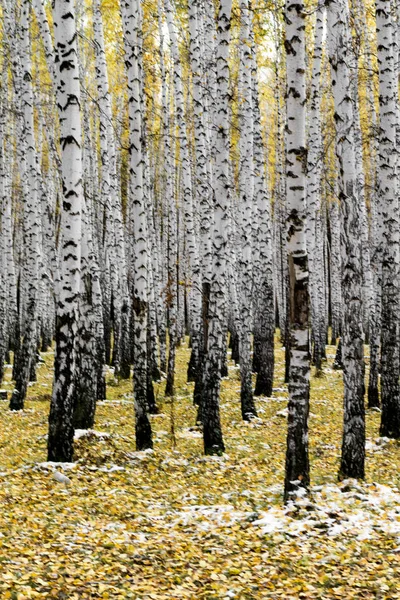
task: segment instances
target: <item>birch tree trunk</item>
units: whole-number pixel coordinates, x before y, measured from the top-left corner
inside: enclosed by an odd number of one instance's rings
[[[220,0],[218,13],[216,61],[217,79],[217,93],[215,121],[216,150],[213,198],[213,229],[212,234],[213,256],[210,289],[207,354],[204,380],[203,403],[203,428],[204,450],[206,454],[221,454],[224,450],[219,408],[223,339],[225,332],[226,275],[227,259],[226,255],[227,235],[225,224],[229,216],[229,124],[228,120],[229,100],[229,67],[228,66],[232,0]]]
[[[340,201],[343,317],[342,352],[344,384],[344,420],[341,461],[339,477],[343,478],[348,477],[363,478],[365,457],[364,361],[362,321],[362,282],[360,208],[357,193],[357,172],[355,154],[354,130],[355,122],[351,83],[348,64],[351,58],[348,0],[332,0],[328,6],[328,51],[331,68],[335,113],[334,118],[336,130],[336,150],[339,168],[339,195]]]
[[[324,274],[318,255],[323,238],[320,234],[321,189],[322,155],[322,144],[320,110],[320,97],[323,27],[323,8],[317,8],[314,41],[314,47],[309,111],[308,116],[309,131],[308,136],[308,163],[307,186],[307,246],[310,277],[310,288],[312,323],[312,335],[314,344],[313,355],[317,375],[321,373],[322,365],[321,365],[324,343],[322,338],[320,301],[321,297],[321,280]]]
[[[211,92],[207,79],[204,57],[207,45],[206,38],[206,14],[210,7],[205,7],[201,0],[190,0],[189,7],[190,55],[193,85],[194,135],[195,150],[194,187],[197,191],[199,216],[199,249],[201,268],[202,318],[199,337],[199,358],[195,378],[194,401],[197,405],[201,402],[203,381],[204,379],[205,355],[207,344],[205,333],[207,328],[206,317],[208,313],[209,291],[211,272],[211,235],[210,237],[212,192],[211,183],[213,166],[211,161],[210,142],[207,132],[209,125],[210,109],[207,101]]]
[[[130,198],[134,231],[133,229],[133,292],[132,303],[134,314],[134,394],[136,442],[137,451],[153,447],[151,426],[147,412],[147,387],[148,383],[147,372],[147,329],[149,293],[148,286],[148,271],[149,263],[147,237],[147,227],[146,206],[144,192],[144,162],[142,144],[143,128],[142,115],[140,54],[142,50],[140,37],[142,24],[141,5],[140,0],[124,1],[123,17],[124,21],[124,34],[126,39],[127,57],[126,61],[128,76],[129,105],[130,143]]]
[[[24,280],[26,287],[26,309],[24,323],[24,336],[15,376],[15,386],[10,403],[10,410],[23,410],[32,367],[36,366],[34,358],[37,348],[39,280],[40,238],[38,202],[38,177],[36,148],[34,130],[34,103],[31,67],[30,18],[30,2],[24,0],[21,9],[21,21],[20,26],[22,59],[20,63],[22,82],[21,97],[23,116],[23,129],[22,133],[25,145],[21,177],[24,196],[25,259]]]
[[[340,225],[339,206],[336,201],[331,203],[329,208],[331,232],[330,275],[331,301],[331,345],[336,345],[337,341],[341,334],[341,314],[342,310],[341,289],[341,267],[340,244]]]
[[[189,151],[187,122],[185,116],[185,109],[181,60],[179,53],[174,11],[170,0],[165,0],[165,10],[171,46],[171,54],[173,61],[173,82],[175,98],[176,122],[179,134],[179,143],[182,179],[182,205],[186,235],[186,245],[191,273],[191,283],[190,296],[191,302],[190,329],[192,349],[192,354],[189,365],[188,376],[189,380],[195,380],[199,369],[201,334],[201,279],[199,255],[196,236],[193,206],[192,172]],[[181,302],[177,302],[183,311],[183,297]]]
[[[290,289],[290,348],[288,426],[286,456],[284,498],[286,502],[299,487],[307,488],[309,483],[308,431],[310,360],[309,337],[309,295],[308,284],[309,280],[305,225],[306,213],[307,156],[306,147],[306,103],[305,48],[305,5],[287,0],[285,11],[286,35],[285,39],[287,78],[286,172],[287,182],[287,246]]]
[[[1,177],[0,181],[1,225],[1,232],[2,274],[4,299],[3,310],[3,338],[1,342],[3,352],[1,357],[3,362],[0,366],[0,375],[2,380],[4,373],[4,360],[9,358],[9,350],[13,348],[15,343],[15,332],[18,318],[17,303],[17,292],[15,262],[13,247],[12,182],[12,153],[11,149],[13,125],[7,118],[7,110],[9,106],[7,95],[8,85],[8,75],[9,61],[4,57],[3,67],[2,90],[1,96],[0,139],[1,155],[0,159]],[[8,36],[4,30],[3,33],[7,40]]]
[[[82,207],[82,226],[83,224],[81,251],[81,287],[79,301],[79,320],[76,341],[77,364],[74,397],[74,415],[73,420],[75,429],[87,429],[93,427],[96,407],[96,401],[98,397],[97,383],[99,370],[103,365],[99,364],[98,341],[99,336],[98,325],[98,315],[101,310],[102,302],[99,272],[93,246],[91,215],[84,201]]]
[[[56,86],[57,78],[57,71],[54,59],[54,49],[50,29],[44,5],[42,0],[33,0],[32,3],[37,20],[39,29],[43,43],[47,64],[52,80],[54,87]]]
[[[83,194],[82,178],[83,174],[80,96],[80,80],[79,75],[76,22],[74,5],[68,0],[53,0],[53,14],[55,49],[55,63],[58,73],[57,82],[57,103],[60,125],[60,144],[61,148],[63,196],[61,206],[60,253],[61,257],[60,272],[60,286],[57,301],[56,328],[56,344],[53,389],[49,418],[48,449],[48,460],[59,462],[71,462],[73,457],[73,404],[76,363],[75,337],[77,329],[77,314],[80,283],[81,241],[81,221]]]
[[[240,61],[239,74],[240,134],[239,145],[240,159],[239,182],[239,212],[240,216],[239,269],[239,308],[240,312],[239,345],[241,384],[241,403],[242,419],[250,420],[257,415],[253,397],[252,384],[251,344],[252,322],[252,307],[254,295],[252,273],[252,231],[254,196],[253,123],[252,88],[251,81],[252,63],[250,33],[250,13],[248,0],[241,0],[240,5],[241,22],[240,41]]]
[[[381,391],[382,413],[380,433],[383,437],[400,438],[399,337],[399,209],[397,177],[398,149],[396,145],[396,133],[398,126],[398,89],[395,69],[397,57],[397,47],[392,19],[390,0],[376,0],[377,47],[379,74],[379,136],[377,182],[377,198],[381,207],[383,236],[382,241],[382,302],[381,325]]]
[[[259,102],[258,77],[256,55],[256,49],[253,39],[252,56],[252,93],[254,118],[253,123],[254,165],[255,188],[254,192],[259,226],[258,234],[259,238],[259,271],[256,275],[258,286],[258,295],[255,319],[255,328],[258,332],[259,354],[259,362],[254,395],[272,396],[274,369],[274,338],[275,324],[272,243],[272,229],[271,206],[267,185],[264,148],[262,136],[260,107]]]
[[[122,338],[128,334],[129,326],[125,318],[128,311],[124,309],[124,325],[122,329],[122,312],[124,305],[128,303],[127,276],[125,244],[123,229],[120,193],[118,187],[116,151],[111,100],[108,78],[102,17],[99,0],[94,0],[93,7],[93,26],[95,45],[95,67],[98,93],[100,136],[101,175],[101,202],[104,209],[106,218],[105,251],[109,257],[110,269],[109,275],[111,285],[113,305],[113,329],[114,333],[113,360],[117,375],[126,374],[129,370],[129,364],[122,364],[122,360],[127,360],[121,351],[127,342]]]

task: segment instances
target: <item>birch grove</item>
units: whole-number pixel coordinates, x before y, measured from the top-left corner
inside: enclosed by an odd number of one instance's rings
[[[399,292],[400,230],[398,193],[399,97],[399,6],[391,0],[366,1],[328,0],[323,2],[271,4],[261,0],[187,0],[124,0],[75,2],[64,0],[1,0],[0,169],[0,381],[11,363],[13,390],[8,398],[10,411],[23,411],[44,356],[54,352],[54,377],[49,408],[48,461],[71,462],[74,456],[74,431],[94,428],[98,402],[114,401],[113,387],[129,380],[135,436],[130,445],[138,451],[158,450],[152,419],[169,417],[169,435],[175,444],[175,407],[184,400],[194,402],[193,430],[202,438],[204,454],[222,456],[226,450],[226,380],[237,374],[235,410],[246,428],[270,427],[263,414],[281,389],[287,402],[287,438],[284,489],[284,502],[308,491],[312,477],[310,471],[308,418],[313,409],[313,383],[331,373],[328,363],[334,352],[333,368],[343,372],[343,424],[339,479],[366,477],[366,423],[371,411],[380,412],[380,436],[400,439],[400,369]],[[285,357],[284,375],[276,366],[281,349]],[[176,393],[184,384],[185,397]]]

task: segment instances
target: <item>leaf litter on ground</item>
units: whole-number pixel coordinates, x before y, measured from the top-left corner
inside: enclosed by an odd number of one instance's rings
[[[155,444],[153,451],[135,452],[131,381],[115,382],[111,369],[108,373],[113,382],[106,399],[98,404],[95,429],[76,433],[74,463],[45,463],[49,383],[53,354],[44,354],[45,364],[38,372],[38,382],[30,387],[26,410],[11,414],[5,402],[0,404],[2,426],[0,433],[0,598],[71,598],[198,599],[319,598],[400,598],[400,500],[398,467],[400,450],[398,442],[379,437],[379,413],[367,410],[367,480],[337,482],[342,423],[342,374],[329,369],[335,353],[332,347],[325,379],[312,378],[310,433],[311,484],[310,495],[294,497],[285,508],[282,504],[286,419],[276,418],[278,408],[283,412],[288,392],[283,383],[284,353],[278,346],[276,351],[277,365],[273,397],[256,400],[263,418],[245,426],[241,420],[236,368],[222,384],[221,407],[227,453],[223,457],[203,458],[201,433],[195,425],[196,410],[191,401],[192,385],[185,382],[186,365],[190,352],[186,344],[178,348],[174,446],[170,433],[170,400],[163,399],[163,383],[155,385],[161,416],[152,420]],[[9,367],[4,387],[11,389]]]

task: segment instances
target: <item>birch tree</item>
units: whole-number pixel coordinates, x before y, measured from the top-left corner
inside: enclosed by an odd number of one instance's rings
[[[173,5],[170,0],[165,0],[165,9],[170,41],[170,48],[173,64],[173,81],[176,121],[179,134],[179,145],[182,181],[182,204],[186,236],[186,245],[191,273],[190,306],[190,327],[192,350],[192,354],[189,366],[189,380],[195,379],[199,364],[201,321],[201,285],[199,253],[196,236],[196,231],[194,218],[193,203],[192,173],[189,149],[189,139],[185,114],[185,108],[181,60],[179,52]],[[183,301],[179,304],[183,309]]]
[[[24,220],[25,256],[25,264],[26,306],[23,325],[24,335],[15,375],[15,388],[11,398],[10,407],[13,411],[23,409],[29,380],[32,368],[35,364],[35,356],[37,348],[39,284],[40,241],[38,203],[38,177],[36,147],[34,131],[34,99],[32,81],[32,71],[30,32],[30,21],[31,7],[29,2],[24,0],[21,10],[20,35],[21,61],[17,61],[17,67],[21,76],[21,99],[23,119],[22,133],[24,146],[21,161],[22,184],[25,204],[24,208],[25,216]]]
[[[382,436],[398,438],[400,434],[399,339],[399,223],[398,209],[399,210],[397,177],[398,149],[396,143],[396,133],[398,126],[398,98],[397,79],[395,70],[397,47],[391,11],[391,2],[386,0],[376,0],[376,9],[377,49],[379,74],[379,123],[377,185],[379,218],[382,224],[381,254],[382,298],[381,329],[381,391],[382,413],[380,432]]]
[[[357,195],[357,176],[354,137],[355,117],[349,68],[348,64],[351,60],[349,20],[349,12],[346,0],[332,0],[328,5],[327,12],[328,34],[328,51],[331,70],[335,112],[334,119],[336,130],[336,150],[339,168],[339,189],[341,232],[342,287],[343,309],[342,355],[344,386],[344,421],[340,473],[340,477],[364,478],[365,456],[364,362],[362,319],[362,276],[361,255],[360,212],[359,199]]]
[[[60,462],[71,462],[73,454],[73,416],[74,382],[76,363],[75,338],[77,327],[78,298],[80,289],[81,233],[83,190],[82,138],[81,127],[80,86],[75,8],[69,0],[54,0],[52,8],[55,45],[55,67],[58,73],[57,82],[57,104],[60,126],[60,140],[62,167],[62,179],[63,193],[61,205],[60,252],[60,283],[57,300],[56,327],[56,346],[53,389],[49,415],[48,460]]]
[[[128,303],[127,275],[125,246],[120,195],[118,187],[116,147],[113,125],[113,118],[106,59],[102,16],[99,0],[94,0],[93,7],[93,27],[95,46],[95,62],[99,109],[101,172],[101,203],[105,216],[105,246],[104,250],[106,254],[105,262],[109,267],[109,283],[111,284],[114,339],[113,344],[113,363],[118,374],[129,374],[129,365],[121,364],[125,357],[121,350],[127,343],[122,337],[128,334],[129,324],[125,321],[122,328],[122,314],[126,315],[129,312],[122,307]]]
[[[195,378],[194,401],[197,405],[201,402],[205,354],[207,343],[206,335],[207,329],[206,315],[208,311],[211,262],[211,239],[210,232],[211,224],[212,178],[213,165],[211,158],[211,145],[208,133],[210,115],[209,96],[211,91],[206,72],[208,66],[213,74],[215,70],[215,64],[209,61],[207,65],[205,56],[209,50],[208,45],[213,43],[207,37],[207,14],[215,8],[211,6],[205,7],[201,0],[191,0],[188,7],[190,42],[190,63],[192,72],[194,123],[194,142],[195,150],[194,177],[199,213],[199,253],[201,273],[202,317],[199,334],[199,358],[197,366],[197,372],[193,374]],[[215,28],[214,19],[211,24]]]
[[[290,352],[288,422],[284,495],[285,501],[300,487],[308,488],[309,483],[308,432],[310,359],[309,338],[309,295],[308,284],[309,280],[305,225],[306,215],[306,183],[307,179],[306,122],[305,29],[305,8],[303,3],[293,3],[287,0],[285,8],[285,40],[287,79],[286,164],[287,190],[286,194],[287,212],[287,248],[290,290]]]
[[[229,124],[228,120],[229,100],[229,50],[232,1],[228,0],[220,0],[218,8],[216,54],[217,94],[214,130],[216,138],[216,149],[214,179],[213,200],[212,249],[213,254],[208,321],[208,341],[206,363],[204,377],[203,404],[203,428],[204,450],[206,454],[220,454],[225,450],[220,421],[219,398],[221,377],[222,355],[226,301],[226,271],[227,259],[226,255],[227,235],[225,223],[228,218],[229,204]]]
[[[239,210],[240,216],[239,253],[239,305],[240,315],[239,338],[239,346],[241,377],[241,401],[242,419],[249,420],[257,415],[253,397],[251,359],[252,307],[253,293],[252,268],[252,229],[254,197],[254,168],[253,153],[254,149],[253,126],[252,84],[251,80],[252,66],[250,31],[250,21],[251,17],[248,0],[241,0],[240,5],[241,22],[240,39],[240,57],[239,80],[240,123],[241,129],[239,143],[240,160],[239,183]]]
[[[140,0],[124,1],[123,11],[124,33],[126,48],[126,62],[128,78],[130,138],[130,162],[129,166],[132,219],[133,223],[133,268],[132,303],[134,314],[134,393],[136,446],[137,450],[144,450],[153,446],[151,427],[147,411],[147,387],[148,383],[147,372],[147,330],[149,297],[148,280],[149,259],[148,255],[146,206],[144,194],[144,161],[142,143],[143,129],[141,91],[141,71],[140,64],[141,42],[140,38],[142,17]]]
[[[259,103],[259,93],[256,48],[253,34],[252,41],[252,84],[253,122],[253,149],[254,171],[254,194],[258,225],[257,229],[259,258],[258,269],[254,274],[257,298],[256,303],[254,325],[254,341],[257,337],[259,348],[259,362],[254,395],[272,396],[274,369],[274,346],[275,312],[273,281],[272,228],[271,201],[268,193],[265,164],[266,158],[262,135],[261,115]]]
[[[318,259],[318,253],[323,242],[320,229],[321,195],[322,151],[321,123],[320,114],[320,94],[323,28],[323,11],[322,7],[317,7],[316,16],[310,99],[310,105],[308,113],[308,123],[309,127],[308,142],[307,205],[307,246],[310,274],[310,291],[312,312],[312,333],[314,345],[313,354],[313,359],[315,363],[317,374],[321,372],[321,363],[324,343],[321,325],[322,317],[321,313],[320,300],[322,296],[322,279],[324,272]]]

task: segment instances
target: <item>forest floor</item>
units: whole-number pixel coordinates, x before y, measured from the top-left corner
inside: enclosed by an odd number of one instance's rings
[[[240,420],[238,368],[230,362],[229,377],[223,381],[222,414],[226,453],[223,457],[203,457],[201,434],[194,426],[196,412],[191,402],[192,386],[185,381],[189,350],[185,344],[178,351],[176,397],[173,405],[163,397],[164,382],[156,385],[160,414],[152,418],[155,452],[134,453],[134,421],[131,382],[115,382],[111,371],[108,376],[108,399],[98,404],[95,430],[104,434],[83,435],[76,443],[76,463],[56,467],[73,482],[68,487],[54,478],[54,466],[45,462],[47,421],[52,379],[52,353],[44,354],[45,363],[38,369],[38,382],[31,385],[25,411],[10,413],[6,402],[0,401],[0,599],[52,598],[59,599],[99,598],[148,600],[177,599],[312,599],[341,598],[400,599],[400,444],[379,437],[379,413],[367,411],[367,454],[365,483],[337,482],[342,426],[342,374],[332,370],[334,347],[329,347],[324,377],[312,379],[310,427],[311,495],[282,508],[287,390],[283,383],[283,351],[277,342],[274,397],[256,400],[260,418],[248,424]],[[3,389],[11,390],[10,368]]]

